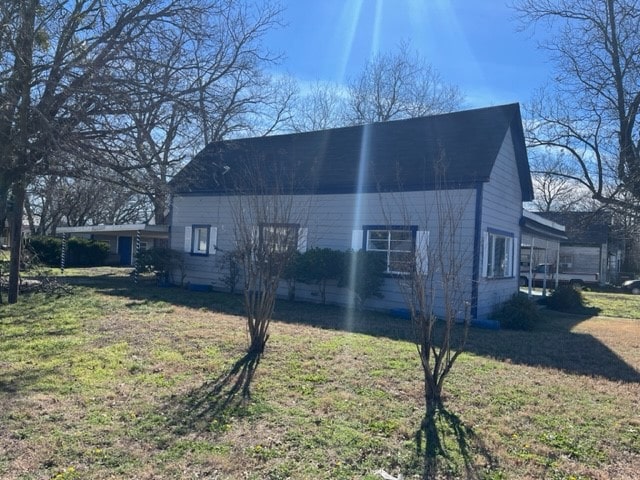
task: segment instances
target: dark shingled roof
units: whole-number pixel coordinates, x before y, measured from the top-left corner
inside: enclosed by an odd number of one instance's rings
[[[210,143],[171,181],[172,192],[180,194],[236,194],[251,165],[259,165],[261,179],[266,185],[282,184],[283,176],[287,176],[288,193],[312,193],[319,194],[364,192],[432,190],[445,183],[452,187],[469,187],[488,181],[497,155],[510,127],[512,131],[518,172],[524,201],[533,199],[533,192],[522,127],[519,104],[505,105],[418,118],[312,132],[232,140]],[[436,166],[445,164],[445,173],[436,181]]]

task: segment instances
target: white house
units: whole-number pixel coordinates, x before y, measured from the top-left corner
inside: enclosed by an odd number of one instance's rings
[[[235,245],[233,211],[244,191],[238,188],[252,163],[260,162],[262,184],[275,189],[262,192],[266,198],[284,185],[298,219],[294,224],[275,227],[296,229],[298,248],[325,247],[336,249],[374,249],[387,255],[387,275],[382,298],[372,300],[366,305],[376,309],[404,308],[404,303],[395,276],[402,275],[402,265],[393,258],[415,248],[437,249],[438,225],[432,214],[433,208],[445,198],[460,220],[454,242],[466,252],[462,273],[464,295],[470,301],[472,318],[484,319],[490,316],[495,307],[518,291],[522,204],[534,198],[518,103],[505,105],[412,119],[312,132],[217,142],[207,145],[171,182],[173,194],[170,218],[170,247],[184,251],[186,281],[193,285],[207,285],[223,289],[222,252],[233,250]],[[335,286],[326,294],[329,302],[344,305],[347,301],[346,290]],[[295,298],[316,301],[315,288],[298,285]],[[275,226],[255,225],[259,230]]]

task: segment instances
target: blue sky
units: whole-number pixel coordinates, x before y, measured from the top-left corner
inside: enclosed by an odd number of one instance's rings
[[[528,102],[536,88],[541,87],[549,78],[550,68],[544,53],[537,49],[535,40],[529,33],[516,32],[515,12],[509,8],[503,0],[280,0],[285,9],[283,16],[286,26],[269,34],[265,41],[268,48],[286,55],[278,70],[291,74],[303,82],[320,80],[344,83],[361,68],[366,59],[373,53],[391,51],[403,40],[409,41],[412,48],[418,51],[439,71],[446,81],[458,85],[465,94],[469,108],[515,102]]]

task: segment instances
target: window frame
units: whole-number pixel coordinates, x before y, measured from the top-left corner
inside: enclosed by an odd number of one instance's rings
[[[293,235],[289,242],[287,249],[281,249],[276,243],[274,246],[273,251],[279,253],[284,253],[289,250],[296,251],[300,251],[300,237],[302,236],[300,225],[295,223],[267,223],[263,222],[258,224],[258,245],[262,248],[264,248],[266,242],[265,237],[265,229],[270,228],[274,228],[273,234],[277,233],[276,230],[286,228],[293,232]],[[269,248],[271,251],[271,244]]]
[[[206,224],[195,224],[191,226],[191,255],[198,256],[208,256],[210,253],[211,226]],[[201,239],[196,239],[196,231],[200,230],[206,230],[205,245],[205,250],[196,249],[196,242]]]
[[[483,268],[487,279],[493,279],[498,280],[514,278],[515,242],[515,236],[513,233],[490,228],[486,230],[486,239],[485,256]],[[504,254],[501,256],[503,260],[506,260],[506,264],[502,269],[502,274],[496,274],[496,255],[497,239],[505,240],[504,249]]]
[[[407,270],[401,271],[392,269],[392,253],[405,253],[411,256],[410,268],[415,269],[416,240],[418,229],[418,225],[364,225],[362,231],[363,242],[362,246],[363,250],[370,252],[376,252],[385,253],[385,269],[384,274],[390,276],[402,276],[411,274],[412,270]],[[391,239],[391,232],[410,232],[411,250],[393,250],[391,247],[392,237]],[[387,249],[380,249],[370,248],[369,244],[370,236],[370,232],[388,232],[387,243]]]

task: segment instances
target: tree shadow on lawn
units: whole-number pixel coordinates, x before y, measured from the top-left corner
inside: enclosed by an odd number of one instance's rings
[[[640,373],[612,350],[592,335],[571,331],[575,326],[592,317],[588,315],[556,314],[544,314],[544,319],[533,331],[489,330],[472,327],[465,350],[473,354],[524,365],[554,368],[568,373],[601,377],[614,381],[640,383]],[[383,313],[370,311],[358,312],[335,306],[283,300],[277,300],[273,320],[293,324],[300,324],[320,328],[357,333],[397,340],[414,341],[411,321]],[[150,283],[133,285],[131,279],[124,277],[103,278],[101,285],[96,285],[96,277],[90,277],[99,291],[105,294],[125,297],[138,301],[163,301],[171,304],[237,315],[244,315],[242,296],[218,292],[193,292],[183,289],[158,287]]]
[[[537,367],[552,368],[571,374],[600,377],[613,381],[632,383],[640,383],[640,372],[630,365],[614,351],[595,337],[587,333],[582,333],[571,331],[575,326],[593,317],[586,315],[574,315],[556,312],[548,312],[541,323],[532,331],[525,332],[508,330],[502,330],[495,332],[477,329],[470,334],[466,350],[475,354],[509,362]]]
[[[260,360],[260,356],[253,354],[246,354],[214,380],[207,381],[180,397],[172,396],[162,410],[165,414],[169,425],[176,434],[200,433],[216,431],[223,431],[231,417],[240,415],[251,399],[251,383]]]
[[[17,369],[11,372],[0,372],[0,408],[4,411],[10,411],[10,405],[3,405],[3,397],[5,394],[8,401],[15,396],[22,395],[27,390],[32,389],[43,390],[37,386],[44,380],[50,377],[52,378],[57,377],[59,373],[58,369],[52,368],[41,368],[37,369],[26,367],[21,369]]]
[[[425,418],[420,428],[415,435],[416,454],[423,457],[426,465],[429,455],[435,455],[438,471],[458,471],[463,465],[466,479],[477,479],[484,478],[488,472],[499,470],[499,464],[498,459],[492,455],[490,450],[478,435],[454,413],[441,404],[431,421],[435,436],[435,444],[429,450],[425,441],[427,433],[429,419]]]

